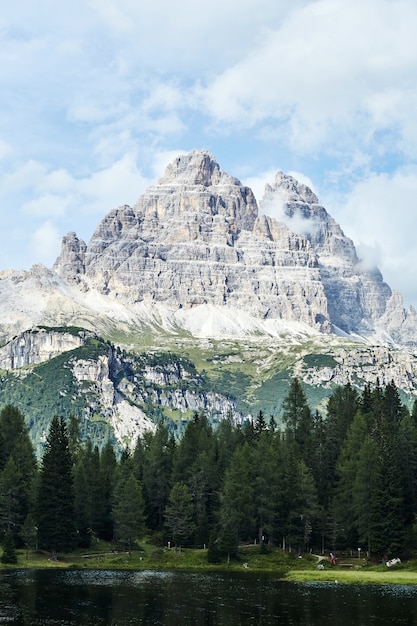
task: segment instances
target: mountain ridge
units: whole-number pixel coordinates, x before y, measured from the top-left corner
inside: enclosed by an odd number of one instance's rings
[[[174,325],[181,326],[185,310],[208,305],[230,313],[235,309],[252,320],[247,326],[259,328],[265,321],[271,328],[294,324],[324,333],[341,332],[404,346],[417,346],[417,316],[414,308],[405,309],[400,295],[392,292],[377,269],[363,269],[353,244],[307,186],[280,172],[267,187],[260,209],[274,203],[280,205],[285,222],[260,213],[252,190],[222,171],[210,152],[199,150],[177,158],[167,167],[163,177],[146,191],[132,207],[125,205],[112,210],[99,223],[88,244],[71,231],[63,239],[61,252],[51,270],[37,265],[27,272],[7,272],[0,274],[0,334],[5,342],[18,332],[37,324],[53,322],[54,317],[94,327],[94,317],[142,326],[144,318],[174,316]],[[31,317],[30,302],[39,301]]]
[[[280,171],[266,188],[259,208],[252,191],[221,169],[210,152],[200,150],[178,157],[166,169],[165,174],[140,197],[133,207],[125,205],[113,209],[101,220],[87,244],[72,231],[63,237],[61,252],[52,268],[37,264],[28,271],[6,270],[0,273],[0,368],[3,397],[18,402],[21,389],[23,410],[39,443],[37,420],[46,425],[49,410],[78,411],[86,425],[86,432],[100,438],[110,428],[119,444],[132,443],[138,435],[161,419],[179,433],[192,412],[205,409],[214,421],[230,413],[236,421],[252,417],[260,410],[279,417],[283,395],[291,377],[299,376],[314,407],[321,409],[334,385],[384,384],[393,380],[410,402],[417,394],[417,312],[411,307],[405,310],[401,295],[391,290],[377,269],[364,268],[353,244],[310,188]],[[66,368],[70,387],[55,390],[60,399],[37,409],[33,402],[42,402],[34,388],[27,396],[24,386],[25,377],[38,370],[41,377],[45,363]],[[103,351],[82,356],[95,341],[104,346]],[[153,365],[143,365],[137,355],[148,355]],[[80,328],[80,334],[66,331],[68,326]],[[47,384],[55,384],[47,368]],[[273,210],[279,219],[263,213]],[[188,365],[178,369],[181,358]],[[69,361],[59,358],[68,353]],[[66,378],[58,377],[64,387]]]

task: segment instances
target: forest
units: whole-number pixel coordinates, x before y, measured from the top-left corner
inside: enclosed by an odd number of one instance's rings
[[[351,384],[335,388],[328,402],[325,415],[310,410],[300,380],[293,378],[283,402],[283,420],[279,428],[273,416],[258,414],[255,420],[236,425],[230,416],[213,429],[203,412],[194,415],[180,441],[174,441],[163,422],[138,440],[133,450],[125,449],[118,457],[110,441],[100,449],[80,440],[78,419],[53,418],[41,461],[37,462],[22,413],[10,404],[0,411],[0,535],[3,546],[2,562],[14,562],[16,546],[48,551],[53,555],[91,546],[93,541],[106,540],[131,551],[144,536],[158,546],[206,547],[208,561],[215,562],[234,558],[241,543],[257,543],[262,551],[276,545],[287,551],[325,553],[359,549],[373,558],[410,557],[417,553],[417,401],[410,412],[402,402],[394,383],[357,390]]]

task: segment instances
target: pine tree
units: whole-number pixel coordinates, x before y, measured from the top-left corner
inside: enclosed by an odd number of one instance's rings
[[[115,496],[115,503],[113,509],[113,516],[115,524],[115,531],[116,539],[124,543],[128,546],[129,556],[130,556],[133,543],[142,536],[145,530],[145,524],[144,501],[141,486],[131,472],[128,478],[124,483],[118,485]]]
[[[307,465],[311,467],[313,463],[313,435],[314,421],[310,410],[301,384],[298,378],[294,378],[291,382],[288,394],[284,400],[283,420],[286,425],[286,436],[289,441],[293,441],[297,444],[301,456]]]
[[[2,530],[10,532],[15,535],[20,526],[23,521],[22,513],[19,501],[19,485],[21,482],[21,474],[12,457],[10,457],[6,465],[0,475],[0,524]]]
[[[337,387],[333,392],[329,399],[327,407],[327,418],[324,424],[324,444],[322,464],[322,471],[319,491],[321,504],[329,508],[332,497],[332,490],[337,480],[336,469],[337,463],[349,428],[356,414],[359,407],[359,401],[358,394],[354,388],[349,384]]]
[[[4,564],[17,564],[17,558],[12,532],[10,531],[6,531],[3,542],[3,553],[1,557],[1,562]]]
[[[0,413],[0,525],[3,520],[3,528],[10,529],[18,546],[21,541],[20,530],[26,516],[32,509],[34,484],[37,470],[34,452],[22,414],[14,406],[8,405]]]
[[[254,482],[252,467],[252,458],[249,444],[246,441],[243,446],[238,447],[235,451],[229,467],[225,473],[223,486],[221,494],[221,504],[219,514],[221,528],[228,529],[228,533],[232,532],[238,541],[242,539],[253,538],[256,534],[256,520]]]
[[[32,547],[33,549],[37,548],[37,528],[35,519],[32,514],[28,514],[24,522],[21,530],[21,534],[26,550],[26,559],[28,559],[29,548]]]
[[[67,551],[74,548],[76,535],[75,522],[73,478],[73,461],[70,451],[68,435],[64,420],[56,417],[52,421],[50,430],[48,435],[41,467],[37,498],[37,516],[40,546],[50,550],[54,555],[58,551]]]
[[[109,541],[113,538],[114,528],[112,513],[112,500],[116,478],[117,462],[113,446],[108,442],[103,449],[100,456],[99,484],[100,490],[98,495],[99,505],[97,508],[99,512],[97,516],[94,516],[93,523],[93,529],[99,537]]]
[[[191,495],[186,484],[182,482],[176,482],[173,486],[171,490],[168,503],[165,511],[166,525],[171,532],[176,546],[181,548],[182,543],[189,539],[194,532],[193,511],[193,505]]]
[[[344,529],[344,535],[352,542],[356,537],[355,533],[359,532],[362,543],[369,540],[370,519],[366,516],[370,513],[370,495],[368,490],[374,481],[374,474],[368,474],[372,471],[373,445],[367,430],[367,422],[362,412],[358,411],[349,427],[339,455],[336,467],[336,475],[337,479],[334,483],[333,515],[339,527]],[[366,503],[368,498],[368,507]]]
[[[254,496],[256,516],[256,524],[258,531],[259,544],[262,546],[265,540],[272,543],[276,526],[276,521],[278,512],[277,495],[279,488],[278,478],[279,474],[278,467],[281,461],[279,449],[277,445],[278,441],[271,437],[269,431],[262,431],[252,451],[252,463],[254,479]]]
[[[86,470],[83,459],[79,458],[74,469],[74,495],[75,521],[77,532],[77,545],[84,548],[90,548],[92,531],[92,523],[91,525],[93,504],[89,487]]]
[[[149,434],[143,441],[139,440],[134,453],[135,467],[137,466],[140,456],[142,457],[141,462],[142,466],[139,473],[143,475],[143,486],[144,496],[147,503],[147,513],[149,526],[153,529],[161,531],[163,524],[163,517],[165,508],[167,504],[172,484],[173,460],[175,446],[170,439],[166,427],[160,424],[155,433]]]

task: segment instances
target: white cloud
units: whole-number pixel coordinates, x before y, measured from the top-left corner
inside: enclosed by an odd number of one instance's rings
[[[323,150],[338,153],[357,142],[368,144],[373,140],[375,133],[394,122],[399,139],[403,139],[409,126],[416,127],[414,112],[417,90],[413,78],[417,71],[417,40],[414,34],[417,23],[417,5],[410,0],[321,0],[288,12],[285,19],[277,28],[270,31],[259,45],[249,50],[239,62],[222,72],[203,90],[202,100],[213,117],[222,122],[239,126],[255,125],[267,120],[275,120],[275,124],[286,127],[286,138],[292,150],[300,152]],[[399,106],[403,115],[398,115]]]
[[[346,234],[352,238],[368,266],[374,263],[380,268],[386,281],[393,289],[402,293],[408,303],[416,301],[416,288],[415,269],[417,265],[417,242],[415,231],[417,200],[417,171],[406,169],[390,174],[372,174],[355,184],[343,202],[334,198],[328,200],[328,208],[338,220]]]
[[[151,182],[143,176],[139,170],[136,163],[136,159],[134,154],[128,154],[114,163],[110,167],[95,172],[87,178],[75,182],[74,187],[79,195],[87,200],[87,205],[83,205],[83,210],[93,212],[99,215],[104,215],[110,209],[123,204],[131,204],[136,200],[138,196]]]
[[[60,196],[56,194],[46,193],[34,199],[23,204],[21,208],[21,213],[39,217],[59,217],[65,214],[66,211],[70,204],[70,198]]]
[[[54,262],[58,255],[60,250],[61,237],[57,230],[49,220],[41,224],[31,236],[29,245],[31,250],[37,261],[49,266]]]
[[[243,184],[251,188],[254,194],[258,204],[258,206],[264,195],[265,189],[265,184],[272,184],[273,181],[278,170],[274,168],[269,168],[269,169],[261,173],[256,176],[251,176],[247,177],[242,180]]]

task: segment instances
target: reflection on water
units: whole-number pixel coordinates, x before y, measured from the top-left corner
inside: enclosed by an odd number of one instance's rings
[[[274,624],[297,625],[368,626],[372,624],[416,625],[417,605],[417,591],[414,587],[398,586],[347,586],[325,583],[303,584],[280,582],[273,576],[255,574],[248,572],[225,574],[200,574],[186,573],[111,571],[16,570],[0,572],[0,623],[26,626],[63,625],[68,626],[101,625],[124,626],[131,625],[200,626],[270,625]]]

